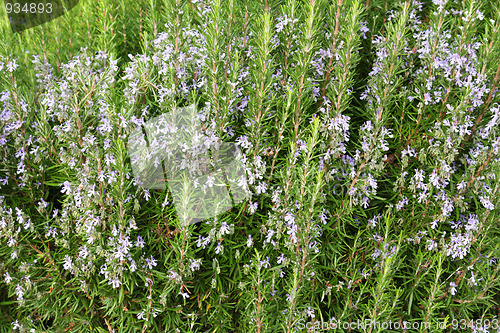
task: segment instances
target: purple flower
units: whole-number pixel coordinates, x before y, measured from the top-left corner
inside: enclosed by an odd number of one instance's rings
[[[451,286],[450,291],[451,295],[455,295],[456,291],[457,291],[455,282],[450,282],[450,288]]]
[[[18,283],[16,286],[16,293],[18,300],[22,300],[23,298],[24,292],[22,288]]]
[[[370,31],[368,27],[367,26],[368,23],[366,21],[362,21],[364,22],[361,22],[361,26],[359,30],[361,32],[361,36],[364,40],[365,39],[367,38],[366,33]]]
[[[121,285],[121,281],[117,278],[119,277],[116,277],[112,279],[107,283],[110,284],[114,287],[112,288],[117,288]]]
[[[190,267],[191,271],[194,271],[199,269],[201,264],[201,259],[195,259],[197,260],[189,259],[190,263]]]
[[[9,284],[12,280],[12,279],[8,272],[7,273],[6,271],[4,280],[6,284]]]
[[[256,202],[251,202],[249,206],[249,210],[250,214],[254,214],[257,209],[258,205],[258,203]]]
[[[371,256],[373,260],[374,259],[375,259],[379,257],[382,253],[379,249],[375,249],[375,250]]]
[[[253,241],[251,235],[248,235],[248,238],[246,243],[247,247],[251,247],[253,245]]]
[[[144,241],[141,236],[137,236],[137,241],[135,242],[135,246],[138,247],[142,248],[140,249],[144,248],[144,243],[145,245]]]
[[[435,219],[437,220],[434,220],[431,224],[431,229],[435,229],[438,225],[439,220]]]
[[[79,256],[83,258],[84,259],[86,259],[88,255],[87,247],[84,245],[80,247],[80,249]]]
[[[121,261],[123,261],[124,260],[126,256],[126,252],[124,248],[122,246],[118,246],[115,250],[113,254],[115,258]]]
[[[151,257],[150,255],[150,258],[146,258],[145,260],[146,262],[145,267],[146,267],[151,270],[152,270],[154,266],[157,266],[157,262],[152,255]]]
[[[12,73],[12,72],[16,70],[19,66],[17,63],[17,59],[13,59],[13,60],[8,62],[6,67],[8,72]]]
[[[270,267],[269,260],[270,259],[268,255],[266,258],[266,259],[260,262],[260,265],[265,268],[269,268]]]
[[[70,270],[72,267],[72,259],[67,255],[65,255],[65,257],[64,266],[63,266],[65,270]]]
[[[66,181],[63,183],[59,185],[63,185],[63,190],[62,188],[61,192],[69,195],[71,192],[71,187],[69,181]]]
[[[215,253],[218,254],[222,251],[223,253],[223,247],[221,243],[222,242],[218,242],[218,244],[215,250]]]

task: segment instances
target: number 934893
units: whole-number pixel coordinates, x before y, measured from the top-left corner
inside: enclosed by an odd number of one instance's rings
[[[51,2],[43,3],[37,3],[33,2],[31,3],[7,2],[5,5],[8,14],[13,13],[17,14],[22,13],[30,14],[52,13],[53,7]]]
[[[453,319],[451,323],[451,327],[455,330],[465,330],[468,328],[476,328],[481,327],[481,328],[485,327],[490,328],[495,330],[499,328],[499,323],[497,318],[493,318],[495,319],[481,319],[469,320],[463,319],[459,320],[457,319]]]

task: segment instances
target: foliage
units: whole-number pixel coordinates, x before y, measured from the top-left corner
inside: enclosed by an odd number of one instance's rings
[[[13,35],[4,21],[0,27],[0,131],[0,331],[41,332],[297,332],[327,324],[363,321],[417,324],[419,332],[467,330],[473,332],[498,332],[499,301],[499,187],[500,112],[498,90],[500,71],[500,13],[496,2],[438,0],[419,2],[339,0],[189,1],[83,1],[59,20]],[[180,223],[170,190],[144,189],[132,171],[128,140],[131,133],[150,119],[193,103],[198,108],[207,147],[224,141],[235,143],[242,151],[251,198],[212,219],[187,225]],[[353,329],[361,332],[401,331],[370,325]]]

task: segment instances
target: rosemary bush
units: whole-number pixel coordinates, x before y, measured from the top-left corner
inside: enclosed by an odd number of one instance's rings
[[[0,277],[0,332],[264,332],[349,331],[346,325],[369,320],[378,325],[350,326],[353,332],[383,332],[413,330],[420,332],[500,332],[499,234],[500,116],[498,81],[500,74],[500,14],[498,1],[458,0],[408,1],[310,0],[220,1],[118,1],[83,2],[59,19],[14,36],[2,21],[0,47]],[[129,136],[156,117],[195,105],[204,134],[196,139],[205,150],[225,142],[235,144],[241,152],[248,195],[229,210],[197,223],[183,223],[170,189],[145,188],[133,170]],[[147,144],[158,154],[154,141]],[[201,186],[211,188],[210,180]]]

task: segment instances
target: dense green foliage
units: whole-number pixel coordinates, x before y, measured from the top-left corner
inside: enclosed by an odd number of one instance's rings
[[[404,324],[419,332],[500,332],[500,261],[499,183],[500,175],[500,114],[498,88],[500,73],[500,14],[498,1],[371,1],[348,0],[180,1],[82,1],[61,18],[17,34],[11,33],[4,9],[0,10],[0,272],[0,332],[303,332],[330,322],[329,331],[348,331],[337,324],[360,322],[399,323],[399,327],[368,326],[351,329],[357,332],[397,332]],[[170,190],[144,189],[132,170],[128,139],[133,130],[153,118],[193,103],[199,111],[207,146],[223,141],[237,144],[243,153],[251,197],[214,218],[199,223],[181,224]]]

